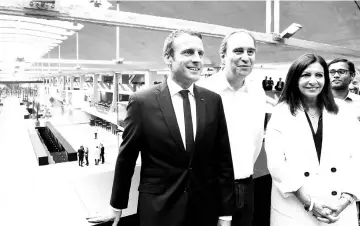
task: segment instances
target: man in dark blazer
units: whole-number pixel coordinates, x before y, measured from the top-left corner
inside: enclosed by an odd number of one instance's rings
[[[104,154],[105,156],[104,147],[102,143],[101,142],[100,145],[100,159],[103,165],[105,161]]]
[[[283,83],[282,78],[279,78],[279,80],[276,85],[275,88],[277,91],[282,91],[284,87],[284,81]]]
[[[117,160],[110,204],[113,209],[105,221],[116,218],[113,225],[117,225],[121,216],[121,210],[127,208],[131,181],[139,151],[142,159],[139,189],[138,210],[140,226],[225,226],[232,224],[228,219],[232,214],[235,205],[234,201],[234,175],[227,129],[221,98],[218,94],[192,84],[199,79],[203,65],[203,59],[204,51],[202,37],[199,33],[181,30],[171,33],[164,43],[164,59],[170,70],[170,76],[162,83],[135,93],[129,99],[122,142]]]

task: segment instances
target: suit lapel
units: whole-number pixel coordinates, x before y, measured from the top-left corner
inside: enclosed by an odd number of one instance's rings
[[[167,125],[171,135],[176,143],[182,151],[185,151],[185,147],[184,147],[176,117],[169,90],[166,81],[158,85],[158,89],[156,95],[162,114]]]
[[[332,158],[333,153],[330,151],[329,153],[329,150],[336,150],[336,146],[333,142],[339,140],[339,138],[334,131],[337,131],[339,127],[338,128],[336,119],[332,113],[329,113],[325,108],[323,111],[323,134],[322,145],[321,160],[320,165],[324,165],[328,160]]]
[[[196,115],[197,127],[195,139],[195,143],[201,139],[204,131],[206,119],[205,99],[203,98],[202,94],[199,90],[199,89],[195,84],[194,86],[194,93],[196,104]]]

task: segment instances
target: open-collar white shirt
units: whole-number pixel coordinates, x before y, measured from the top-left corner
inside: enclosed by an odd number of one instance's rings
[[[257,84],[246,80],[244,84],[240,89],[235,91],[228,82],[225,75],[221,71],[218,73],[213,75],[209,78],[203,79],[198,85],[218,93],[222,98],[227,124],[233,162],[235,179],[244,179],[254,174],[254,165],[260,153],[264,135],[264,124],[266,109],[266,100],[264,92],[262,89],[261,83]]]

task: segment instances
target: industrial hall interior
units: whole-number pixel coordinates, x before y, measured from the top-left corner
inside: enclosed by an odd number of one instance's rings
[[[115,188],[113,184],[119,162],[119,150],[131,137],[131,104],[135,95],[167,83],[174,77],[175,64],[188,74],[199,74],[193,90],[224,74],[228,64],[234,63],[235,55],[241,52],[252,59],[250,68],[233,70],[249,70],[241,85],[252,87],[264,100],[263,108],[255,107],[256,103],[232,103],[233,114],[227,114],[229,99],[234,100],[237,96],[227,99],[220,95],[223,101],[236,180],[238,174],[233,147],[237,145],[232,139],[242,142],[242,136],[247,137],[254,133],[253,128],[260,127],[259,147],[253,160],[252,173],[246,176],[254,182],[252,226],[283,225],[277,223],[273,211],[277,211],[272,202],[277,193],[284,195],[279,187],[271,150],[273,133],[267,130],[273,129],[279,117],[271,117],[282,109],[278,103],[285,100],[293,92],[290,74],[300,70],[293,66],[306,56],[317,56],[315,62],[325,62],[325,67],[321,75],[325,77],[323,86],[328,88],[332,100],[339,98],[344,102],[352,101],[350,111],[360,120],[360,1],[293,1],[271,0],[246,1],[178,1],[96,0],[0,0],[0,149],[1,153],[0,176],[0,224],[5,226],[32,225],[71,225],[78,226],[97,225],[101,226],[112,225],[111,221],[94,223],[89,220],[109,209]],[[199,51],[200,67],[191,70],[182,65],[192,52],[175,57],[170,62],[166,61],[164,42],[174,30],[199,32],[204,51]],[[131,226],[148,225],[141,220],[138,213],[143,179],[143,168],[149,167],[147,155],[141,152],[133,161],[134,169],[131,181],[127,206],[122,211],[119,225]],[[251,36],[254,42],[254,48],[233,50],[233,59],[221,52],[221,44],[228,35],[239,30]],[[329,146],[327,140],[329,116],[325,112],[319,116],[319,131],[324,131],[323,150]],[[355,194],[332,189],[329,193],[356,206]],[[317,133],[310,124],[316,117],[309,113],[303,119],[307,127],[309,122],[314,141],[311,146],[315,151]],[[346,69],[331,68],[338,65],[337,58],[345,59],[353,66]],[[341,173],[339,164],[326,166],[330,174]],[[296,83],[301,93],[301,79],[312,79],[311,75],[302,72]],[[245,123],[250,129],[242,133],[230,134]],[[305,180],[314,173],[304,170],[300,176]],[[318,208],[315,201],[309,198],[309,209]],[[297,143],[289,144],[299,149],[302,143],[300,134]],[[322,225],[323,218],[314,215],[319,222],[310,225]],[[221,89],[222,82],[214,83],[214,90]],[[358,180],[349,173],[345,180]],[[330,220],[341,222],[342,214]],[[279,147],[286,147],[288,141],[279,142]],[[162,134],[154,130],[150,138]],[[206,131],[209,144],[213,137]],[[316,93],[313,87],[304,93]],[[291,159],[284,154],[285,162],[290,163]],[[319,169],[327,164],[316,163]],[[170,122],[158,124],[170,127]],[[200,125],[201,116],[194,120]],[[345,142],[357,143],[356,138]],[[319,75],[315,74],[314,80],[319,81]],[[227,93],[233,92],[232,88],[228,87]],[[349,74],[348,80],[340,80]],[[339,129],[336,133],[347,133]],[[174,44],[181,36],[174,38]],[[281,118],[285,122],[289,116]],[[327,154],[323,151],[324,161]]]

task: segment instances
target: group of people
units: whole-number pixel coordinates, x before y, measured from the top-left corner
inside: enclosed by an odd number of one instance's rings
[[[269,91],[273,90],[273,88],[274,82],[270,76],[269,80],[266,75],[264,79],[262,82],[262,86],[265,91]],[[275,90],[280,91],[282,91],[284,87],[284,84],[286,83],[283,82],[281,77],[280,77],[276,84],[275,89]]]
[[[85,165],[88,166],[89,166],[89,149],[88,147],[84,148],[84,147],[82,144],[78,150],[78,163],[80,167],[83,167],[84,161],[84,157],[86,161]],[[105,149],[102,143],[101,143],[97,146],[96,147],[93,156],[94,156],[95,164],[95,165],[99,165],[101,161],[102,164],[104,164],[105,160]]]
[[[114,226],[119,224],[123,209],[128,207],[130,185],[139,151],[142,155],[137,215],[141,226],[235,226],[251,226],[253,221],[254,203],[254,164],[263,145],[266,98],[264,90],[259,85],[247,78],[252,71],[257,51],[256,40],[247,30],[237,30],[225,36],[220,45],[221,70],[216,74],[198,83],[203,66],[205,51],[201,33],[187,30],[176,30],[167,37],[164,44],[163,57],[170,70],[170,75],[165,81],[150,88],[141,90],[131,95],[127,108],[123,137],[116,163],[109,212],[103,215],[88,220],[93,223],[112,221]],[[357,215],[354,203],[360,196],[360,190],[357,183],[359,152],[356,137],[359,133],[359,124],[349,105],[343,99],[349,96],[349,92],[335,100],[332,90],[341,90],[340,84],[346,81],[346,77],[353,78],[353,70],[348,61],[336,60],[328,65],[320,55],[306,54],[294,61],[289,70],[279,102],[274,108],[266,131],[265,146],[269,171],[273,179],[271,199],[271,226],[292,225],[306,226],[329,224],[344,226],[357,226]]]

